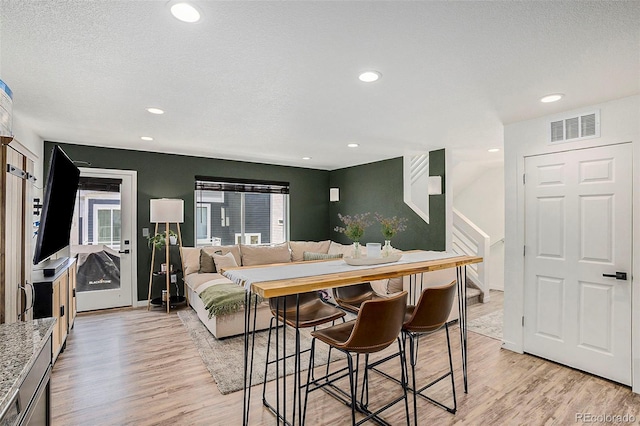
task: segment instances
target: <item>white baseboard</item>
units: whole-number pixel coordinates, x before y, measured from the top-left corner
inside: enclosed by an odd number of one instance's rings
[[[138,300],[133,306],[138,308],[141,307],[146,307],[147,305],[147,300]]]
[[[523,354],[523,350],[519,346],[512,342],[506,341],[503,340],[502,347],[504,349],[506,349],[516,353]]]

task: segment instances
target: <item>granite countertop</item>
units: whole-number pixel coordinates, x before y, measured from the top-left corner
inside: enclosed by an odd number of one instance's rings
[[[46,318],[29,321],[6,324],[0,324],[0,413],[4,411],[12,396],[22,383],[52,332],[57,319],[51,318]]]

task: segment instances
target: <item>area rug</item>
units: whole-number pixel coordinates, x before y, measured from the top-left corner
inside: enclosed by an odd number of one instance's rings
[[[243,379],[244,375],[243,362],[244,336],[239,336],[217,339],[210,333],[198,318],[196,312],[190,309],[177,311],[178,316],[187,330],[197,349],[203,361],[223,395],[243,389]],[[264,383],[264,370],[268,337],[268,331],[260,331],[255,334],[254,366],[252,377],[252,385]],[[328,347],[321,343],[316,343],[315,366],[324,365],[327,361]],[[303,350],[310,347],[312,341],[308,330],[301,330],[300,344]],[[291,353],[295,345],[295,332],[291,329],[287,329],[287,352]],[[292,374],[294,370],[294,360],[292,356],[286,363],[286,375]],[[302,370],[307,370],[309,361],[308,353],[304,353],[301,358]],[[275,379],[275,364],[271,364],[267,378],[267,382]],[[275,335],[272,335],[270,358],[275,359]],[[331,356],[332,362],[345,356],[333,350]],[[303,381],[307,377],[303,375]]]
[[[499,340],[502,340],[503,336],[503,309],[484,315],[468,322],[468,330],[480,334]]]

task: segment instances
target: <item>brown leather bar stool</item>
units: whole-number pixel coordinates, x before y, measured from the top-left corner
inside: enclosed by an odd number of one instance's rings
[[[340,307],[350,312],[357,314],[363,302],[370,300],[376,300],[384,298],[376,294],[369,282],[342,287],[333,288],[334,299]]]
[[[384,424],[384,420],[379,417],[380,413],[404,399],[407,420],[409,424],[409,410],[407,398],[407,387],[402,373],[402,385],[403,395],[374,412],[369,411],[368,407],[362,403],[358,404],[357,399],[357,368],[360,354],[365,354],[365,367],[369,354],[381,351],[397,340],[399,353],[404,353],[402,343],[399,336],[406,310],[407,292],[405,291],[391,297],[364,301],[361,306],[356,319],[351,321],[312,332],[311,352],[302,420],[305,420],[307,402],[309,393],[323,387],[328,393],[342,400],[339,396],[326,387],[329,387],[340,392],[350,400],[344,402],[351,407],[352,425],[358,425],[372,419]],[[346,354],[348,366],[316,380],[311,378],[314,365],[314,357],[316,340],[320,340],[330,346]],[[332,383],[347,376],[349,377],[350,391],[348,395]],[[365,417],[356,423],[356,410],[365,413]],[[401,371],[405,371],[405,357],[400,356]],[[367,384],[366,379],[363,384],[363,395]],[[356,354],[355,369],[352,354]]]
[[[296,378],[295,382],[297,385],[300,368],[300,354],[311,350],[309,349],[300,352],[299,341],[299,328],[309,328],[332,322],[345,316],[345,312],[332,305],[323,302],[317,292],[300,293],[302,294],[269,299],[270,308],[273,316],[270,322],[264,375],[265,379],[263,386],[263,404],[269,408],[274,413],[277,411],[266,401],[266,379],[269,365],[276,362],[276,375],[278,375],[278,364],[283,358],[278,356],[278,349],[276,349],[276,359],[269,362],[269,356],[273,326],[275,321],[284,321],[289,326],[295,329],[297,337],[296,341],[298,345],[295,349],[295,353],[288,355],[284,354],[284,358],[289,358],[296,355]],[[279,405],[279,391],[277,391],[277,396],[276,405]]]
[[[413,395],[414,422],[417,426],[417,405],[416,398],[419,396],[444,409],[451,413],[456,413],[457,407],[450,340],[447,322],[451,311],[456,291],[456,280],[444,286],[427,288],[423,291],[416,306],[408,305],[402,327],[403,341],[406,349],[406,340],[409,339],[409,357],[412,374],[412,385],[409,389]],[[439,330],[444,326],[446,332],[449,366],[449,371],[427,384],[417,389],[415,369],[418,359],[418,345],[420,336],[430,334]],[[449,407],[423,394],[423,391],[450,376],[453,399],[453,406]],[[370,368],[397,382],[398,380],[376,369],[376,366],[400,354],[396,353],[370,365]]]

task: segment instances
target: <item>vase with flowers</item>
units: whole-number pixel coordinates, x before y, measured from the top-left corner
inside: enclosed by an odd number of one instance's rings
[[[365,229],[372,224],[371,220],[369,218],[370,213],[356,214],[352,216],[338,214],[339,219],[343,222],[344,226],[337,226],[333,229],[337,232],[344,233],[353,243],[353,257],[358,258],[361,256],[360,251],[360,240],[364,234]]]
[[[392,254],[393,249],[391,245],[391,239],[399,232],[406,230],[406,226],[407,218],[399,218],[396,216],[390,217],[392,218],[387,218],[378,213],[375,213],[375,219],[380,223],[381,227],[381,233],[385,239],[385,243],[382,250],[382,256],[387,257]]]

